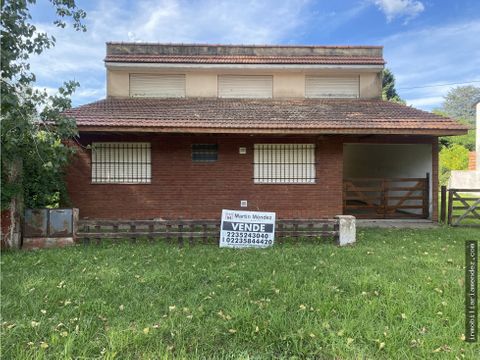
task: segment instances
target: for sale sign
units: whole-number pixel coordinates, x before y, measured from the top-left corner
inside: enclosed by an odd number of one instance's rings
[[[255,212],[247,211],[225,210],[222,210],[220,241],[220,247],[244,248],[249,247],[267,247],[273,245],[274,241],[275,221],[276,214],[272,212]]]

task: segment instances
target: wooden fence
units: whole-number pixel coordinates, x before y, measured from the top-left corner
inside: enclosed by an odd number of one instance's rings
[[[447,189],[444,185],[441,188],[441,201],[440,220],[445,223],[447,221],[448,225],[455,226],[480,226],[480,189]],[[448,203],[447,200],[447,192],[448,194]]]
[[[86,244],[93,242],[99,243],[103,240],[128,239],[135,241],[139,239],[160,240],[181,245],[188,243],[192,245],[197,244],[218,244],[220,233],[220,221],[215,220],[103,220],[80,220],[76,239]],[[281,242],[288,238],[294,241],[304,241],[305,239],[328,238],[338,241],[339,233],[339,219],[320,219],[318,220],[277,220],[275,232],[276,242]]]
[[[429,218],[429,174],[427,173],[425,178],[359,178],[345,179],[343,185],[343,202],[344,214],[353,215],[358,218],[379,219],[408,218]]]

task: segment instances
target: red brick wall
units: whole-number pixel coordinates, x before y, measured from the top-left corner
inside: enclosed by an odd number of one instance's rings
[[[159,134],[127,137],[81,135],[81,141],[85,145],[93,141],[150,141],[152,148],[152,184],[132,185],[106,184],[91,184],[90,150],[80,149],[71,167],[67,179],[70,198],[74,206],[80,208],[80,218],[113,219],[148,219],[153,218],[176,219],[180,218],[193,219],[219,218],[222,209],[240,209],[240,200],[248,200],[248,210],[272,211],[277,212],[277,218],[319,218],[332,217],[342,213],[342,156],[343,146],[340,137],[306,138],[226,136],[215,137],[188,135],[166,135]],[[285,143],[300,142],[316,144],[317,184],[287,185],[262,185],[253,183],[253,143],[269,143]],[[213,163],[193,163],[191,159],[191,147],[192,143],[217,143],[219,147],[218,161]],[[247,147],[247,155],[239,155],[239,147]]]
[[[473,151],[469,152],[468,170],[476,170],[476,152],[474,151]]]
[[[219,219],[221,209],[240,209],[240,200],[248,200],[248,210],[275,211],[278,218],[319,218],[332,217],[342,213],[343,142],[388,143],[432,143],[432,185],[435,190],[438,186],[438,151],[437,138],[432,137],[394,136],[374,136],[364,137],[342,136],[300,137],[276,137],[230,136],[170,135],[166,134],[117,136],[111,135],[81,135],[81,141],[85,146],[93,141],[150,141],[152,148],[152,184],[134,185],[104,184],[91,184],[90,150],[80,149],[70,169],[67,180],[72,206],[80,208],[80,218],[103,219],[149,219],[153,218],[176,219]],[[317,184],[291,185],[262,185],[253,183],[253,144],[258,143],[292,143],[296,142],[316,143]],[[190,145],[195,143],[217,143],[219,147],[218,161],[213,163],[192,163]],[[433,190],[433,220],[437,219],[437,192]],[[247,155],[239,155],[239,147],[247,147]]]

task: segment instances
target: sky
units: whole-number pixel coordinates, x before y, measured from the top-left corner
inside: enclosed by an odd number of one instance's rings
[[[75,106],[105,98],[105,41],[125,41],[183,43],[325,45],[382,45],[387,66],[395,75],[397,91],[407,104],[428,111],[440,107],[449,90],[462,84],[480,86],[480,0],[339,0],[335,1],[293,0],[268,0],[262,1],[240,0],[103,0],[89,1],[77,0],[77,5],[87,12],[86,24],[88,32],[75,32],[71,26],[63,29],[54,26],[55,13],[48,0],[40,0],[31,10],[33,22],[39,32],[45,32],[56,37],[56,46],[31,59],[31,66],[37,77],[37,86],[52,93],[67,80],[78,80],[81,85],[72,98]]]

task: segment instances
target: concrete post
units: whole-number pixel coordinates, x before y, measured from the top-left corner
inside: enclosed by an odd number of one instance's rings
[[[354,216],[348,215],[338,215],[334,217],[339,220],[339,238],[338,245],[343,246],[353,244],[356,242],[356,222],[355,224],[356,219]]]

